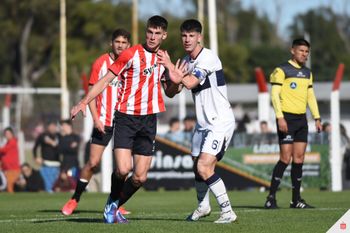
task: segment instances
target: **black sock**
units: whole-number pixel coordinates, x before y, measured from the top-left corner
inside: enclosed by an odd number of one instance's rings
[[[142,186],[142,184],[138,184],[134,183],[132,177],[129,177],[126,181],[123,189],[120,196],[119,206],[120,206],[127,202],[130,197]]]
[[[72,199],[75,199],[78,203],[80,199],[80,197],[85,190],[86,186],[88,185],[88,181],[82,181],[80,178],[77,183],[75,191],[72,197]]]
[[[123,188],[125,182],[125,178],[123,177],[118,177],[114,171],[111,176],[111,189],[110,198],[111,198],[113,202],[119,199],[120,199],[120,194]]]
[[[283,176],[283,174],[285,170],[288,165],[279,160],[275,166],[273,172],[271,182],[270,191],[269,196],[274,197],[275,197],[276,192]]]
[[[291,171],[292,189],[292,198],[293,202],[299,200],[300,198],[300,190],[302,178],[302,169],[303,163],[294,163],[293,161]]]

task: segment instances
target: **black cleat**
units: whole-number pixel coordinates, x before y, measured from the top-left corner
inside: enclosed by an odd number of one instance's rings
[[[276,209],[278,208],[276,199],[274,199],[276,198],[272,196],[268,196],[264,206],[265,209]]]
[[[297,208],[301,209],[310,208],[316,208],[306,203],[304,199],[300,199],[296,201],[291,201],[290,204],[290,208]]]

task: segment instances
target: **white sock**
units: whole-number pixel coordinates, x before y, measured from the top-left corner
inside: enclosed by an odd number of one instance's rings
[[[232,209],[229,198],[228,197],[224,183],[220,177],[216,174],[214,174],[214,175],[206,180],[207,185],[208,183],[209,188],[213,193],[221,209],[221,212],[224,213],[228,212],[232,212]]]

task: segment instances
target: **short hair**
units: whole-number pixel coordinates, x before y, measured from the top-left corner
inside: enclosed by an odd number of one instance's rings
[[[186,20],[181,24],[180,29],[181,32],[187,31],[188,32],[194,31],[200,33],[202,32],[202,26],[200,22],[198,20],[194,19],[190,19]]]
[[[167,31],[168,23],[168,22],[164,17],[157,15],[150,17],[147,22],[147,28],[156,28],[160,27],[161,28],[165,31]]]
[[[176,117],[172,117],[169,122],[169,126],[171,126],[175,123],[180,122],[179,120],[180,119]]]
[[[196,117],[192,115],[188,115],[182,120],[185,121],[196,121]]]
[[[31,168],[31,167],[28,162],[24,162],[21,166],[23,169],[23,167],[27,167]]]
[[[12,127],[7,127],[2,131],[4,132],[9,131],[13,136],[14,134],[14,129],[13,131]]]
[[[260,120],[260,125],[266,124],[267,125],[268,124],[266,120],[262,120],[261,122]]]
[[[302,38],[296,38],[298,39],[294,39],[292,43],[292,48],[294,48],[296,46],[307,46],[309,48],[311,47],[310,44],[306,39]]]
[[[111,41],[113,42],[117,37],[121,36],[127,39],[128,41],[129,42],[130,42],[131,36],[130,32],[129,32],[126,30],[121,28],[117,28],[119,29],[114,30],[112,34]]]

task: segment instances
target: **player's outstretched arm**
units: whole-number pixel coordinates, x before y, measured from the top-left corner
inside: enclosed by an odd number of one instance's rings
[[[92,87],[84,98],[76,105],[72,107],[71,112],[71,119],[74,119],[76,116],[80,111],[82,112],[84,117],[86,116],[86,105],[88,105],[91,101],[92,100],[106,88],[110,82],[117,76],[110,71],[108,71],[108,73],[103,77]]]

